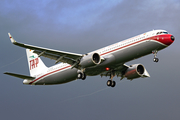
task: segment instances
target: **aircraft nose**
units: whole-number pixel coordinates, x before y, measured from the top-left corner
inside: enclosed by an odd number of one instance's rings
[[[175,39],[175,38],[172,34],[171,39],[173,42]]]

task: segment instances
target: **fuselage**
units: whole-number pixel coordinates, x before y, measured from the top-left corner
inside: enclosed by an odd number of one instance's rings
[[[98,53],[101,57],[105,59],[105,61],[98,65],[92,67],[86,68],[85,73],[89,76],[93,76],[98,75],[106,71],[107,69],[105,68],[111,69],[115,69],[126,62],[133,60],[152,53],[152,51],[156,50],[158,51],[163,49],[167,47],[173,43],[174,39],[174,37],[166,31],[164,30],[152,30],[154,31],[147,32],[131,38],[111,45],[97,50],[89,53],[88,54],[94,53]],[[32,80],[24,80],[23,82],[24,84],[41,85],[45,85],[60,84],[69,82],[77,79],[77,73],[78,69],[74,68],[72,69],[71,65],[70,65],[66,63],[61,63],[50,67],[44,71],[40,74],[36,76],[36,79]]]

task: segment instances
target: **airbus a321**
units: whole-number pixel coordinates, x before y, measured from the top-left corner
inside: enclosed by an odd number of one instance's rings
[[[61,84],[65,83],[79,79],[85,80],[87,76],[95,76],[97,75],[109,77],[109,79],[106,84],[111,87],[115,87],[116,83],[113,79],[114,76],[121,77],[120,80],[124,78],[131,80],[142,77],[142,78],[151,77],[145,68],[142,64],[125,65],[125,63],[132,60],[136,59],[149,54],[153,53],[154,55],[153,61],[158,63],[159,59],[157,57],[157,52],[167,47],[173,43],[175,39],[173,35],[164,30],[153,30],[128,39],[111,45],[85,54],[79,54],[50,49],[26,44],[20,43],[14,40],[10,33],[8,34],[12,43],[20,47],[26,48],[27,58],[30,72],[30,76],[13,73],[7,72],[5,74],[24,79],[23,84],[32,85],[46,85]],[[51,67],[47,67],[40,58],[40,56],[46,57],[55,60],[55,65]]]

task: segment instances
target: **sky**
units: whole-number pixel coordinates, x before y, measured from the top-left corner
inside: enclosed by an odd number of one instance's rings
[[[89,0],[38,0],[15,0],[0,0],[0,54],[1,58],[0,67],[0,119],[7,120],[13,119],[24,120],[37,120],[41,119],[46,120],[52,119],[56,120],[65,119],[71,120],[77,119],[84,120],[100,119],[107,120],[111,119],[118,120],[122,119],[131,120],[159,120],[180,119],[180,98],[179,94],[180,88],[179,73],[180,63],[179,49],[180,27],[180,0],[138,0],[134,1],[130,0]],[[153,63],[153,55],[149,55],[126,63],[127,65],[141,63],[145,66],[151,77],[146,79],[141,78],[130,81],[125,79],[121,81],[116,76],[114,79],[117,83],[116,88],[110,88],[106,86],[106,81],[110,78],[97,76],[89,77],[84,81],[78,80],[66,84],[47,86],[33,86],[23,85],[21,79],[2,74],[5,72],[13,72],[21,74],[29,75],[28,67],[26,58],[25,49],[15,46],[11,44],[7,33],[10,32],[16,41],[20,42],[43,47],[75,53],[84,54],[92,51],[137,35],[143,33],[153,30],[154,29],[162,29],[167,31],[175,36],[175,42],[167,48],[158,52],[157,57],[160,59],[158,63]],[[55,61],[45,58],[41,58],[48,67],[54,65]]]

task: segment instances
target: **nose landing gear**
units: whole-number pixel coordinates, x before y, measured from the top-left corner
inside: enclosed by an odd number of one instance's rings
[[[157,63],[159,60],[157,57],[157,52],[159,51],[155,50],[151,52],[155,55],[154,56],[153,61]]]
[[[153,60],[154,62],[158,62],[160,60],[158,58],[154,58]]]

